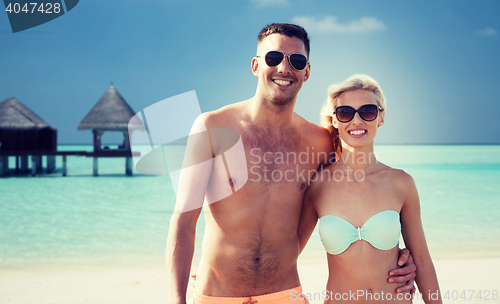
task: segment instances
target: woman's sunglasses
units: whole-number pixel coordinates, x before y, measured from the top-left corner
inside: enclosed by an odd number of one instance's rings
[[[294,69],[299,71],[304,69],[307,65],[308,59],[303,55],[298,53],[294,53],[289,55],[285,55],[284,53],[277,51],[269,51],[265,56],[265,62],[269,67],[273,67],[277,66],[282,62],[285,57],[287,57],[290,64]],[[256,56],[258,58],[262,56]]]
[[[342,106],[336,107],[334,112],[339,122],[346,123],[351,121],[354,117],[357,112],[361,118],[365,121],[372,121],[376,119],[378,115],[378,111],[384,111],[380,106],[372,104],[368,104],[362,106],[357,110],[349,106]]]

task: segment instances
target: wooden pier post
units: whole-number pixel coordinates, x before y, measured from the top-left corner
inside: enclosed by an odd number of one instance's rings
[[[42,161],[43,157],[42,155],[38,155],[37,158],[37,172],[41,172],[42,170]]]
[[[5,176],[7,174],[8,170],[8,160],[9,162],[8,156],[0,156],[0,176]]]
[[[98,176],[98,157],[95,157],[94,155],[93,162],[93,174],[94,176]]]
[[[32,176],[36,176],[37,168],[37,161],[38,157],[36,155],[32,155],[31,158],[31,174]]]
[[[9,168],[9,158],[8,156],[4,156],[3,167],[3,174],[6,175],[8,174]]]
[[[133,174],[132,159],[131,157],[127,157],[125,158],[126,166],[126,175],[132,176]]]
[[[65,176],[67,175],[67,156],[65,155],[63,155],[63,162],[62,175]]]
[[[47,173],[53,172],[52,171],[55,169],[56,165],[56,156],[54,155],[48,155],[46,156],[47,164]]]
[[[28,155],[24,155],[20,156],[20,171],[23,173],[28,171],[29,170],[28,165]]]

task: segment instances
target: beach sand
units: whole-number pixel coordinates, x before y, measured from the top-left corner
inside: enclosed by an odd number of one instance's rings
[[[12,303],[19,304],[35,303],[40,304],[97,303],[101,304],[126,303],[166,303],[167,298],[166,285],[166,276],[163,264],[113,266],[109,265],[40,267],[0,269],[0,304]],[[500,258],[484,258],[482,259],[442,259],[434,261],[439,278],[442,293],[449,291],[450,300],[445,299],[445,303],[500,303],[500,299],[492,300],[491,291],[500,291]],[[322,262],[301,261],[299,258],[299,272],[305,293],[320,293],[325,288],[327,274],[326,265]],[[480,289],[484,295],[487,289],[490,293],[490,300],[475,298]],[[474,297],[469,301],[471,290],[475,290]],[[460,298],[461,292],[465,291],[466,299]],[[312,300],[311,303],[322,303],[321,299]],[[420,300],[413,303],[422,303]]]

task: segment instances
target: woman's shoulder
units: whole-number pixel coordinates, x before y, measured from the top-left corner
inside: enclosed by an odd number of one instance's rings
[[[379,168],[378,172],[382,172],[389,177],[407,182],[410,178],[412,181],[412,179],[411,175],[406,172],[402,169],[394,168],[381,162],[377,161]]]
[[[413,177],[408,173],[402,169],[393,168],[388,166],[385,167],[387,167],[385,171],[387,176],[394,185],[398,188],[403,191],[407,191],[409,189],[415,188],[415,183]]]
[[[320,166],[313,176],[311,178],[307,191],[309,195],[312,193],[316,194],[320,194],[324,189],[333,189],[335,186],[335,181],[332,177],[338,165],[336,162],[332,164],[324,165]]]

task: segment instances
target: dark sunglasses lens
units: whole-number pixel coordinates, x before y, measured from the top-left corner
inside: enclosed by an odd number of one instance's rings
[[[378,114],[378,109],[376,105],[364,105],[358,109],[358,112],[362,119],[366,121],[372,121],[376,119]]]
[[[294,68],[297,70],[302,70],[306,67],[307,63],[307,59],[304,55],[300,54],[291,54],[289,58],[290,58],[290,62],[293,68]]]
[[[352,107],[344,106],[339,106],[341,107],[337,107],[336,112],[337,119],[341,122],[349,122],[354,117],[355,111]]]
[[[267,53],[265,57],[266,64],[270,67],[274,67],[280,64],[282,61],[284,57],[285,56],[281,53],[276,51],[271,51]]]

